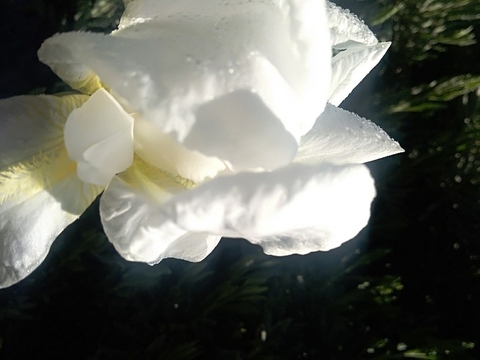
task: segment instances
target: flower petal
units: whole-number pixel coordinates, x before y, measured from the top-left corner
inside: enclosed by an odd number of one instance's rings
[[[190,179],[194,182],[201,182],[208,178],[212,178],[221,172],[227,171],[227,167],[224,162],[215,157],[208,157],[197,151],[188,149],[168,135],[163,132],[141,116],[134,115],[135,119],[134,132],[135,144],[135,153],[144,160],[157,167],[166,171],[184,178]]]
[[[296,164],[272,172],[264,173],[245,173],[217,178],[198,187],[179,194],[163,206],[164,211],[180,226],[188,231],[209,232],[219,235],[252,239],[265,236],[280,235],[294,231],[314,229],[326,237],[321,242],[328,243],[332,241],[336,244],[338,239],[347,240],[352,237],[365,226],[369,218],[370,204],[375,194],[373,181],[366,167],[362,165],[355,165],[339,167],[328,164],[313,167]]]
[[[65,210],[72,214],[80,215],[102,189],[82,183],[75,175],[75,163],[68,158],[63,142],[63,128],[68,115],[74,109],[80,106],[89,97],[82,95],[68,95],[63,97],[51,96],[20,96],[0,101],[0,178],[0,212],[4,212],[30,198],[43,190],[56,191],[55,196]],[[67,184],[69,189],[61,191]]]
[[[63,141],[63,130],[66,119],[72,110],[80,106],[89,97],[82,95],[67,95],[62,97],[52,96],[20,96],[0,101],[0,199],[0,287],[9,286],[21,280],[37,267],[45,257],[53,241],[63,229],[85,210],[100,192],[102,188],[82,182],[75,174],[75,164],[68,156]]]
[[[331,46],[337,49],[343,49],[360,44],[369,45],[367,46],[375,45],[378,41],[367,25],[355,15],[351,13],[348,9],[344,9],[329,1],[326,1],[327,7],[327,14],[330,31]]]
[[[76,176],[75,169],[75,163],[69,159],[65,149],[64,148],[51,153],[47,156],[35,156],[32,161],[22,162],[14,166],[8,167],[0,172],[0,213],[5,212],[44,191],[48,192],[61,204],[61,208],[70,214],[77,216],[83,212],[103,189],[102,187],[86,183],[82,181]]]
[[[68,157],[64,148],[61,152],[47,158],[37,158],[35,163],[27,164],[23,163],[0,172],[0,288],[9,286],[23,279],[43,261],[53,241],[65,227],[77,218],[91,203],[102,190],[100,187],[84,183],[76,176],[74,164]]]
[[[99,89],[80,107],[72,111],[65,125],[64,133],[65,145],[70,157],[81,164],[77,170],[79,178],[86,182],[105,186],[113,176],[129,167],[133,160],[133,118],[118,104],[114,98],[103,89]]]
[[[165,258],[171,257],[194,261],[201,261],[215,248],[221,237],[205,233],[197,233],[185,231],[170,219],[164,215],[161,205],[173,196],[192,185],[186,180],[161,171],[137,157],[132,167],[112,180],[102,196],[100,204],[100,212],[103,225],[106,234],[117,250],[125,259],[132,261],[140,261],[155,264]]]
[[[0,288],[7,287],[16,283],[27,276],[40,265],[46,256],[55,238],[86,209],[100,192],[101,188],[81,182],[74,174],[55,184],[49,189],[38,192],[34,195],[26,198],[20,194],[18,199],[8,201],[0,205]]]
[[[152,200],[124,182],[113,180],[102,197],[101,206],[102,219],[108,236],[124,256],[151,262],[159,261],[163,257],[156,254],[164,252],[168,245],[172,249],[179,245],[174,241],[185,234],[210,234],[218,236],[242,237],[266,247],[269,253],[282,254],[299,252],[304,253],[317,250],[328,250],[355,236],[368,222],[371,202],[375,195],[373,180],[365,166],[357,165],[338,167],[328,164],[313,167],[296,164],[267,173],[243,173],[217,178],[187,191],[179,192],[162,204]],[[300,234],[304,232],[310,236],[299,236],[298,243],[291,241],[279,246],[268,239]],[[182,248],[182,254],[189,249]],[[275,246],[281,250],[275,252]],[[153,257],[143,260],[148,255]]]
[[[362,118],[355,114],[327,103],[325,111],[318,119],[311,131],[303,137],[296,157],[294,161],[299,163],[310,164],[318,164],[326,162],[337,164],[358,164],[363,163],[399,153],[404,151],[397,142],[392,139],[379,127],[367,119]]]
[[[62,211],[60,204],[47,192],[41,192],[28,200],[0,213],[0,287],[7,287],[21,280],[31,273],[45,258],[51,245],[56,237],[75,217]]]
[[[18,96],[7,99],[0,100],[0,170],[7,167],[29,159],[33,156],[41,153],[45,154],[63,146],[63,130],[66,119],[72,110],[78,107],[89,98],[84,95],[71,95],[63,96],[41,95],[39,96]]]
[[[269,110],[257,95],[248,91],[239,90],[228,94],[211,101],[199,107],[196,112],[196,121],[190,133],[184,142],[187,147],[197,149],[204,154],[212,156],[220,156],[230,163],[234,171],[246,170],[259,167],[263,169],[270,170],[283,166],[291,162],[297,151],[297,141],[290,133],[285,130],[281,123]],[[218,136],[211,136],[218,133]]]
[[[224,151],[234,140],[238,149],[245,142],[243,133],[235,138],[230,129],[242,127],[243,122],[254,124],[261,114],[269,112],[257,129],[257,137],[266,141],[273,136],[268,129],[283,129],[282,139],[291,136],[297,141],[309,130],[324,107],[330,81],[331,56],[323,2],[287,0],[281,7],[274,2],[212,1],[206,4],[186,1],[130,1],[125,17],[133,19],[134,25],[124,27],[110,36],[87,33],[70,33],[58,35],[46,41],[39,52],[40,59],[52,67],[61,76],[74,74],[77,80],[92,71],[110,88],[112,93],[123,106],[134,111],[179,142],[190,148],[227,161],[241,169],[248,160],[250,168],[263,167],[265,161],[256,157],[237,161],[238,154]],[[201,142],[196,132],[205,128],[199,123],[218,124],[221,116],[225,124]],[[230,103],[238,101],[237,109],[247,104],[262,103],[252,110],[233,115],[224,112],[225,105]],[[282,145],[269,150],[258,141],[257,153],[270,152],[270,159]],[[277,163],[282,165],[289,162],[292,151],[285,151],[283,157],[277,154]],[[213,120],[200,117],[201,108],[207,108],[217,117]],[[210,146],[210,139],[221,146]]]
[[[383,58],[391,43],[389,42],[383,42],[372,46],[364,47],[354,47],[341,52],[332,58],[332,79],[329,98],[329,102],[334,105],[338,106],[363,79],[378,63]]]
[[[220,50],[227,54],[235,55],[234,52],[250,51],[247,61],[243,63],[244,54],[239,56],[230,56],[228,69],[229,73],[252,61],[271,63],[294,90],[304,103],[303,107],[311,107],[311,115],[316,116],[323,110],[325,95],[324,83],[330,77],[328,60],[331,56],[328,31],[325,5],[323,1],[313,0],[291,0],[268,2],[261,0],[210,0],[206,3],[193,0],[131,0],[127,5],[119,26],[120,30],[145,22],[172,23],[182,23],[195,29],[202,37],[200,41],[208,41],[209,29],[215,27],[214,42],[227,49],[212,48],[208,60],[218,62],[224,59],[215,55]],[[277,85],[286,86],[275,81],[269,90],[260,96],[278,117],[284,121],[275,108],[285,107],[283,100],[278,101],[278,95],[275,91],[283,92]],[[273,76],[279,76],[266,64],[258,64],[256,69],[261,74]],[[314,124],[308,115],[305,119],[293,121],[302,127],[303,134]],[[201,63],[206,54],[201,52],[199,56],[190,52],[190,60]],[[259,92],[265,84],[254,87]],[[291,98],[289,104],[295,99]]]

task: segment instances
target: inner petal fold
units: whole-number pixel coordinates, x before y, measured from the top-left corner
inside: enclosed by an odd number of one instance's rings
[[[256,168],[271,170],[288,164],[294,158],[297,148],[297,142],[291,133],[287,131],[282,123],[270,110],[256,94],[245,90],[239,90],[208,102],[199,107],[196,112],[196,121],[189,135],[184,141],[185,145],[197,149],[207,155],[220,157],[229,162],[234,170],[245,170]],[[213,137],[212,134],[219,134]]]
[[[99,89],[79,108],[73,111],[68,118],[64,131],[65,144],[70,158],[83,165],[76,167],[79,178],[86,182],[105,186],[113,176],[129,167],[133,161],[133,119],[108,92],[103,89]]]

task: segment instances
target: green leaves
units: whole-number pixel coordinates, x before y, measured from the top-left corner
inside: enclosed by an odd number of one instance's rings
[[[472,22],[480,20],[480,7],[477,2],[469,0],[459,0],[455,1],[449,0],[403,0],[394,2],[383,0],[379,0],[380,10],[372,16],[373,25],[382,25],[391,24],[393,31],[393,48],[397,50],[402,49],[405,61],[411,62],[437,58],[439,54],[448,50],[448,46],[469,46],[476,43]]]
[[[447,106],[446,102],[450,101],[458,97],[471,93],[480,89],[480,75],[465,74],[456,76],[444,78],[440,80],[435,80],[427,84],[416,86],[411,88],[410,93],[413,96],[409,96],[403,91],[403,99],[389,109],[389,113],[404,112],[428,112],[444,108]]]

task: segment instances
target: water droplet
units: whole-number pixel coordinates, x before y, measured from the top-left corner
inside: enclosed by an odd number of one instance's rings
[[[260,336],[261,334],[261,341],[264,342],[266,341],[267,337],[267,332],[264,330],[262,330]]]

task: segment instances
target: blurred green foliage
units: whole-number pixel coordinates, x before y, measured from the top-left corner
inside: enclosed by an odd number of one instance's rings
[[[479,35],[480,5],[477,1],[457,0],[352,1],[338,2],[365,18],[380,38],[394,40],[388,56],[371,76],[376,83],[371,103],[359,96],[362,104],[355,103],[356,94],[365,94],[362,83],[343,106],[373,119],[400,141],[407,154],[372,163],[371,168],[377,179],[378,195],[374,205],[370,227],[356,239],[331,252],[281,258],[265,256],[259,248],[239,239],[225,239],[207,259],[198,264],[168,259],[155,266],[127,262],[118,255],[102,233],[97,202],[58,238],[44,264],[21,283],[0,292],[0,358],[5,359],[281,359],[474,359],[480,357],[475,335],[480,325],[480,246],[479,201],[480,151],[479,52],[476,43]],[[39,17],[39,28],[48,28],[45,37],[57,31],[82,30],[111,32],[117,24],[124,5],[118,0],[30,0],[8,3],[23,14]],[[51,75],[28,88],[33,93],[62,91],[67,88]]]
[[[393,43],[396,50],[402,49],[404,60],[409,64],[431,58],[436,58],[438,54],[448,51],[448,45],[455,46],[468,46],[476,44],[473,23],[480,21],[480,2],[473,0],[402,0],[397,1],[385,0],[378,0],[377,4],[381,9],[371,19],[371,25],[378,25],[387,23],[391,26]]]
[[[399,112],[430,112],[448,107],[448,102],[458,97],[467,95],[475,91],[480,88],[480,75],[474,75],[470,74],[455,76],[432,81],[428,84],[424,84],[413,87],[409,90],[396,94],[402,99],[388,110],[392,113]],[[406,93],[410,91],[410,96]],[[469,101],[467,96],[466,101]]]

